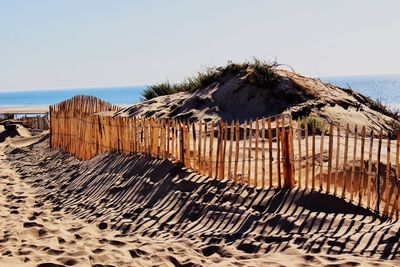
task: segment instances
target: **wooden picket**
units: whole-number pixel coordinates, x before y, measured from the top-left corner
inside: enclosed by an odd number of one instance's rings
[[[115,152],[124,154],[141,153],[160,159],[173,161],[201,174],[220,179],[227,179],[257,187],[293,188],[297,186],[334,195],[373,210],[379,215],[399,220],[400,174],[400,133],[394,141],[380,129],[378,139],[374,138],[374,130],[367,131],[366,127],[350,129],[348,124],[342,137],[341,126],[330,123],[325,138],[325,126],[318,125],[318,134],[316,122],[312,121],[310,134],[307,123],[298,118],[294,126],[291,116],[281,115],[242,122],[233,120],[229,122],[218,121],[204,122],[181,121],[176,119],[112,116],[100,112],[109,111],[119,112],[119,108],[93,97],[79,96],[50,107],[50,144],[52,148],[58,148],[83,160],[87,160],[99,154],[107,152]]]

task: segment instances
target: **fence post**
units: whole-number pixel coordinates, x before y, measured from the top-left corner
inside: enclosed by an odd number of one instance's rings
[[[179,126],[180,142],[180,158],[181,164],[185,166],[185,162],[184,147],[184,124],[181,122],[179,122]]]
[[[50,148],[54,148],[52,141],[53,137],[52,135],[53,135],[53,120],[51,120],[55,118],[52,118],[53,113],[52,112],[52,106],[49,106],[49,116],[50,120],[49,135],[49,144]]]
[[[378,150],[377,159],[377,177],[376,181],[377,191],[376,189],[377,198],[376,213],[379,214],[380,214],[380,207],[381,197],[380,186],[381,168],[380,164],[381,160],[381,156],[382,140],[383,131],[381,127],[379,134]]]
[[[281,141],[282,143],[282,151],[283,165],[284,183],[283,187],[289,189],[294,187],[295,185],[294,174],[294,162],[292,161],[293,155],[293,136],[292,132],[290,128],[286,129],[281,129],[284,131],[283,138]]]

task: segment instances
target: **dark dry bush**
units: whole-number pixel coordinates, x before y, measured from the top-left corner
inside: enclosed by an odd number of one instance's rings
[[[224,76],[228,74],[235,75],[248,70],[250,67],[252,71],[248,76],[246,80],[248,83],[262,87],[267,87],[274,86],[279,81],[279,77],[274,70],[280,65],[276,62],[268,63],[258,59],[253,59],[253,61],[249,61],[242,63],[236,63],[229,61],[227,65],[222,67],[208,67],[203,71],[198,73],[194,76],[186,79],[181,83],[171,83],[168,81],[153,85],[147,87],[142,94],[142,100],[145,101],[160,96],[173,94],[181,92],[192,92],[202,88],[204,88],[220,80]]]

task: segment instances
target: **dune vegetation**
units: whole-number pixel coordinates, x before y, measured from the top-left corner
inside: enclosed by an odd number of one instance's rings
[[[207,67],[192,77],[187,78],[180,83],[172,83],[168,81],[148,86],[142,94],[144,101],[160,96],[173,94],[181,92],[193,92],[201,88],[207,87],[227,74],[236,75],[243,71],[245,71],[250,68],[253,69],[252,75],[250,75],[247,81],[248,83],[264,87],[272,86],[278,82],[279,77],[274,70],[280,65],[276,61],[272,62],[268,62],[255,58],[251,61],[247,61],[242,63],[237,63],[230,61],[224,66],[216,67]]]

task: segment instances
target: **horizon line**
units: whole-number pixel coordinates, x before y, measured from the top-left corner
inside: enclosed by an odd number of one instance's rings
[[[1,90],[0,88],[0,93],[22,92],[41,91],[51,91],[72,90],[76,90],[83,89],[87,90],[98,89],[121,88],[136,87],[145,87],[151,84],[139,84],[135,85],[131,84],[129,85],[93,85],[85,87],[86,86],[63,87],[56,87],[40,88],[18,89],[9,89]],[[373,74],[363,74],[331,75],[304,75],[300,73],[296,72],[295,73],[312,78],[319,79],[324,78],[328,78],[351,77],[358,77],[379,76],[391,76],[400,75],[400,72]]]

